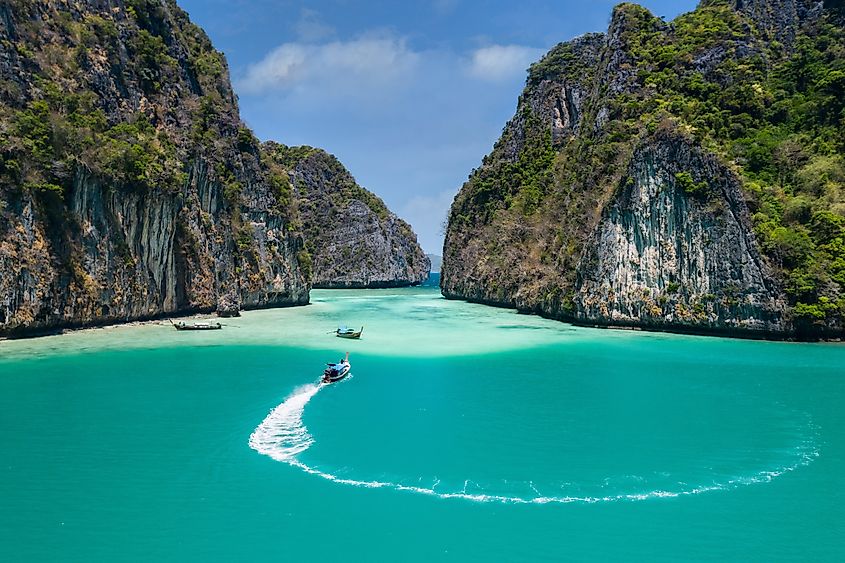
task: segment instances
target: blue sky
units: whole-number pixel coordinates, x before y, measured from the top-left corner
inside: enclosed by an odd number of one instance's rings
[[[596,0],[531,0],[513,1],[447,0],[393,1],[315,0],[179,0],[179,4],[206,30],[217,48],[227,55],[243,118],[261,139],[321,147],[337,156],[362,185],[383,198],[391,209],[412,224],[426,252],[441,254],[442,226],[455,193],[492,146],[515,108],[528,65],[557,43],[590,31],[605,31],[615,2]],[[695,0],[648,0],[641,3],[654,13],[670,19],[695,7]]]

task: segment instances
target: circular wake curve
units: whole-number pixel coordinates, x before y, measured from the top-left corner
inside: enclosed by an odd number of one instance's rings
[[[530,483],[537,496],[527,497],[466,492],[467,480],[462,491],[446,492],[437,490],[440,481],[436,479],[430,487],[407,485],[390,481],[360,480],[345,478],[308,466],[297,459],[298,455],[308,449],[314,442],[302,420],[305,405],[326,385],[321,383],[299,387],[284,401],[270,412],[249,437],[249,446],[257,452],[300,469],[305,472],[339,484],[368,488],[383,488],[422,494],[444,499],[462,499],[480,502],[496,502],[510,504],[591,503],[625,501],[638,501],[656,498],[674,498],[716,491],[733,489],[746,485],[769,482],[782,475],[808,465],[821,454],[812,439],[807,439],[795,448],[795,458],[793,463],[769,470],[763,470],[749,476],[734,478],[679,490],[659,490],[602,496],[544,496]],[[809,428],[814,426],[808,421]]]

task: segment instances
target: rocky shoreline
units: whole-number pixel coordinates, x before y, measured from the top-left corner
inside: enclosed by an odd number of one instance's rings
[[[165,312],[150,316],[123,320],[119,319],[98,319],[87,322],[70,323],[43,328],[26,328],[0,333],[0,341],[9,340],[17,340],[58,335],[81,331],[103,329],[126,326],[161,325],[169,325],[169,320],[200,320],[236,318],[219,315],[215,307],[210,308]],[[253,311],[308,306],[310,302],[302,303],[243,306],[239,311]]]
[[[442,293],[445,299],[478,304],[496,308],[516,310],[520,314],[533,315],[578,327],[612,330],[661,333],[720,338],[731,338],[745,340],[760,340],[778,342],[814,342],[837,343],[845,342],[845,337],[838,333],[827,335],[812,334],[803,338],[799,335],[775,331],[767,332],[718,328],[703,328],[696,326],[674,325],[650,325],[632,322],[626,323],[604,323],[580,320],[572,316],[551,314],[541,309],[522,308],[510,303],[502,302],[480,298],[470,298]]]

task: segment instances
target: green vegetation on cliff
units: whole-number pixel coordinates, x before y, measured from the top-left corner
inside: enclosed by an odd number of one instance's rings
[[[169,53],[176,40],[187,48],[191,80],[196,82],[202,96],[196,122],[205,134],[193,138],[196,148],[205,150],[229,131],[221,130],[219,116],[232,110],[225,60],[212,46],[204,32],[188,20],[187,15],[170,0],[168,7],[180,26],[168,25],[164,3],[151,0],[129,0],[125,13],[135,25],[125,25],[117,11],[111,20],[94,13],[56,11],[52,20],[40,20],[25,3],[15,8],[19,16],[31,15],[14,27],[16,56],[34,71],[31,84],[4,81],[5,95],[0,98],[0,119],[6,125],[0,129],[0,186],[9,189],[49,189],[60,193],[66,191],[80,169],[107,185],[132,189],[151,189],[177,191],[188,179],[182,165],[187,155],[178,151],[182,141],[173,130],[160,123],[161,114],[150,103],[147,110],[129,114],[104,111],[104,101],[98,88],[80,81],[78,76],[103,72],[101,60],[126,61],[126,68],[118,69],[122,87],[127,88],[127,81],[136,80],[151,102],[161,96],[162,82],[177,82],[178,63]]]
[[[92,93],[62,93],[52,82],[43,82],[44,97],[29,102],[25,109],[7,111],[9,128],[0,134],[0,141],[4,148],[0,156],[0,186],[10,189],[42,189],[46,186],[60,194],[69,188],[81,166],[105,184],[130,189],[149,189],[178,190],[187,179],[173,142],[165,131],[156,131],[145,115],[139,113],[130,121],[109,125],[103,112],[97,108]]]
[[[465,214],[455,215],[454,220],[469,223],[481,220],[489,220],[496,209],[503,203],[508,207],[515,207],[525,214],[533,214],[553,183],[552,166],[555,156],[550,133],[542,130],[539,120],[529,111],[523,111],[526,122],[526,129],[531,132],[526,141],[515,162],[504,161],[498,162],[496,166],[490,166],[481,168],[473,178],[471,194],[472,204],[471,209],[472,217]]]
[[[332,190],[326,192],[325,196],[332,208],[344,209],[352,199],[363,201],[381,220],[386,220],[390,213],[384,202],[371,192],[358,185],[339,160],[333,156],[320,149],[308,146],[296,146],[292,147],[281,144],[274,144],[271,150],[271,155],[281,164],[289,170],[293,170],[296,166],[309,157],[319,166],[321,174],[326,178],[331,178],[333,183]]]

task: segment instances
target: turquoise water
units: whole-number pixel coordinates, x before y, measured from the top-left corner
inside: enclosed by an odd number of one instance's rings
[[[845,346],[833,344],[790,344],[586,329],[482,306],[443,300],[433,288],[371,291],[313,291],[311,307],[251,312],[215,333],[177,333],[165,324],[118,327],[0,344],[0,559],[11,561],[289,560],[454,561],[527,560],[842,560],[845,555],[845,413]],[[349,349],[353,376],[333,386],[313,385],[323,363],[337,359]],[[362,341],[346,342],[326,334],[339,323],[365,327]]]

